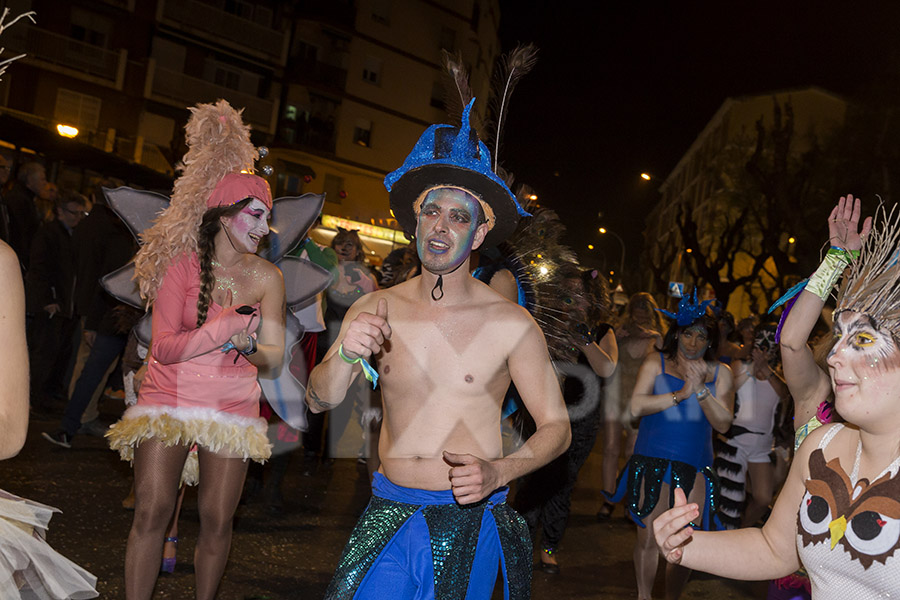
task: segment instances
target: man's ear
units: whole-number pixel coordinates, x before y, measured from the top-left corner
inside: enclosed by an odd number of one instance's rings
[[[486,223],[481,223],[477,228],[473,240],[472,250],[476,250],[482,245],[483,241],[489,230],[489,225]]]

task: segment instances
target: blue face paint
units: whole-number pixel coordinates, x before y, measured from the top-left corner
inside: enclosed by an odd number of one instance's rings
[[[459,188],[444,187],[431,190],[422,201],[417,220],[416,241],[418,254],[424,268],[433,274],[448,274],[462,265],[472,252],[478,227],[479,205],[475,197]]]

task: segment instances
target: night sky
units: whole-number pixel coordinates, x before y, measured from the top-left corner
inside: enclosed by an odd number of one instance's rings
[[[501,40],[505,53],[519,42],[533,42],[541,48],[538,64],[515,91],[500,161],[521,181],[535,186],[541,203],[556,210],[569,228],[569,243],[585,263],[601,267],[605,252],[608,265],[618,265],[621,251],[617,240],[597,234],[600,225],[622,234],[628,246],[625,260],[636,269],[644,217],[658,197],[656,190],[726,98],[816,85],[852,99],[891,69],[900,67],[900,2],[772,1],[668,1],[598,0],[594,2],[501,0]],[[657,176],[650,184],[638,176],[645,171]],[[592,256],[587,243],[597,246]]]

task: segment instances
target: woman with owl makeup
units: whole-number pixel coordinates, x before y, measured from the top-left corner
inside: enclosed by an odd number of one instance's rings
[[[897,267],[897,256],[900,251],[900,211],[879,209],[879,225],[869,233],[867,221],[858,235],[859,205],[850,197],[842,200],[829,217],[833,247],[802,293],[828,297],[845,267],[849,267],[837,295],[834,323],[834,345],[827,360],[837,410],[847,423],[824,425],[811,432],[797,451],[788,479],[764,528],[711,533],[695,531],[689,524],[699,509],[678,491],[676,506],[655,521],[655,535],[661,551],[669,562],[736,579],[766,579],[786,576],[802,564],[809,573],[813,599],[870,599],[900,596],[900,573],[897,550],[900,545],[900,349],[900,271]]]
[[[710,300],[698,304],[696,290],[692,298],[686,295],[679,304],[677,313],[660,311],[676,321],[666,333],[660,353],[651,353],[640,366],[631,401],[631,413],[642,420],[633,453],[619,478],[615,492],[605,496],[613,504],[624,500],[626,513],[639,525],[634,555],[639,598],[650,598],[658,563],[658,553],[650,525],[674,504],[673,490],[683,488],[696,504],[704,508],[696,514],[703,529],[718,529],[715,506],[718,495],[713,472],[712,429],[724,433],[732,422],[734,396],[732,374],[728,366],[718,362],[718,325],[708,307]],[[677,599],[691,572],[677,565],[669,565],[666,574],[667,597]]]

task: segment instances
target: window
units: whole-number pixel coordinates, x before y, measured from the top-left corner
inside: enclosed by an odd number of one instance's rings
[[[73,8],[71,14],[71,37],[77,40],[98,47],[104,48],[108,47],[109,37],[112,27],[112,22],[108,19],[104,18],[99,15],[82,10],[77,8]]]
[[[323,190],[326,195],[326,200],[336,204],[341,204],[341,198],[340,194],[344,188],[344,178],[330,174],[325,174]]]
[[[235,90],[240,90],[240,73],[217,65],[214,68],[214,84],[230,89]]]
[[[382,61],[374,57],[368,56],[365,59],[363,73],[363,80],[376,85],[380,85],[381,79]]]
[[[371,17],[373,21],[382,25],[389,26],[390,24],[391,4],[390,0],[372,0],[371,5]]]
[[[354,129],[353,140],[354,143],[364,147],[371,147],[371,136],[372,122],[364,119],[357,119],[357,121]]]
[[[442,25],[439,40],[441,50],[444,49],[451,53],[455,52],[456,46],[456,31],[451,28]]]
[[[445,109],[444,86],[440,80],[433,83],[431,92],[430,105],[433,107],[441,109]]]
[[[302,41],[298,45],[298,52],[297,56],[301,61],[308,62],[316,62],[318,59],[318,55],[319,49],[315,46]]]
[[[55,120],[60,123],[73,126],[83,131],[97,131],[99,127],[99,119],[102,99],[62,88],[58,88],[54,116]]]

